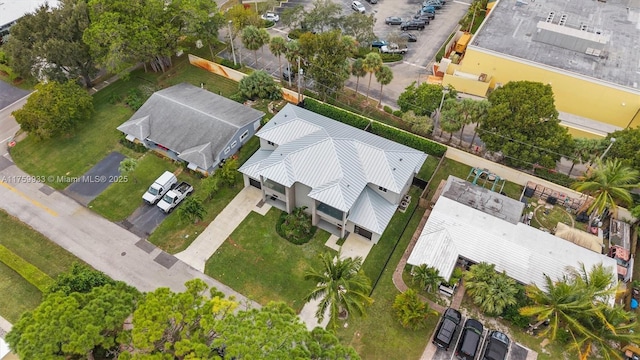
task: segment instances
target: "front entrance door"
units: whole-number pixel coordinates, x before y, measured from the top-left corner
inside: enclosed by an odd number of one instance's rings
[[[356,225],[355,224],[354,231],[355,233],[360,235],[370,240],[372,239],[372,232],[360,227]]]
[[[260,181],[257,180],[252,178],[249,178],[249,184],[252,186],[257,187],[255,188],[261,189],[261,185]]]

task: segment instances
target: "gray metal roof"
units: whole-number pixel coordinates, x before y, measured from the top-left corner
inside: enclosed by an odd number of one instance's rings
[[[182,83],[154,93],[130,119],[118,127],[119,130],[140,140],[148,139],[156,143],[175,151],[181,159],[194,163],[203,169],[208,169],[217,162],[216,157],[240,128],[259,120],[263,117],[264,113],[243,105],[190,84]]]
[[[534,283],[539,286],[544,286],[544,273],[555,279],[562,277],[566,272],[567,267],[578,267],[581,261],[588,269],[597,264],[602,263],[611,270],[612,281],[617,281],[616,260],[581,247],[520,222],[515,224],[441,195],[433,209],[408,261],[412,265],[426,264],[437,268],[447,281],[450,277],[452,268],[458,256],[463,257],[477,263],[484,262],[495,264],[497,271],[505,271],[507,275],[524,284]],[[452,256],[452,252],[456,253],[457,257]]]
[[[255,179],[261,176],[288,187],[298,181],[312,188],[309,196],[343,211],[349,211],[368,183],[383,187],[395,193],[400,193],[404,185],[419,170],[426,158],[426,154],[422,152],[341,123],[290,104],[285,107],[255,135],[277,145],[270,156],[260,161],[252,161],[239,170]]]
[[[369,187],[365,187],[349,213],[348,220],[358,225],[374,232],[378,234],[382,234],[396,211],[397,205],[389,202]]]
[[[499,0],[470,44],[470,48],[483,49],[549,66],[618,85],[636,91],[640,91],[640,74],[638,62],[640,58],[640,46],[637,46],[640,35],[640,0],[609,0],[605,2],[581,0],[541,0],[531,1]]]

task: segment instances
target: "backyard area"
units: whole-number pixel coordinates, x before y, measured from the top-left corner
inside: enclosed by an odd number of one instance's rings
[[[53,278],[71,268],[72,262],[81,262],[77,258],[42,235],[17,219],[0,210],[0,244]],[[11,322],[16,322],[22,312],[35,308],[41,301],[42,293],[19,274],[6,265],[0,262],[0,315],[4,317]]]
[[[277,235],[275,227],[281,211],[273,207],[265,216],[252,211],[206,263],[205,273],[263,305],[271,301],[283,301],[298,312],[304,304],[304,298],[315,285],[304,280],[304,270],[320,265],[319,253],[328,252],[336,253],[324,245],[330,236],[328,232],[318,229],[312,239],[304,245],[296,245]]]

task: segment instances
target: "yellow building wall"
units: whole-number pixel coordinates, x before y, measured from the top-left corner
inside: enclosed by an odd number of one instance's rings
[[[482,82],[475,80],[468,79],[447,74],[445,74],[442,83],[445,86],[453,87],[457,91],[468,94],[484,97],[486,96],[490,83],[488,82]]]
[[[555,98],[555,105],[558,110],[624,128],[631,122],[631,127],[640,126],[640,118],[637,114],[640,104],[640,94],[618,88],[557,72],[518,61],[479,51],[472,47],[468,47],[460,67],[461,71],[471,73],[486,73],[492,75],[491,88],[497,83],[505,84],[510,81],[528,80],[552,85]]]

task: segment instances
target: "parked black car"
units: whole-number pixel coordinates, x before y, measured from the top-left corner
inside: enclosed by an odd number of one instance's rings
[[[451,344],[453,340],[454,335],[457,329],[460,324],[462,319],[461,314],[458,310],[448,308],[444,313],[434,335],[433,340],[432,339],[433,344],[448,351]]]
[[[377,4],[378,2],[378,0],[367,0],[367,2],[369,2],[371,4]]]
[[[456,352],[457,359],[466,360],[474,360],[478,351],[478,347],[481,342],[483,331],[484,329],[482,324],[478,320],[472,319],[468,319],[465,323]]]
[[[403,21],[402,18],[396,16],[393,16],[385,18],[385,24],[390,25],[398,25],[402,24]]]
[[[505,360],[506,358],[510,343],[509,338],[503,333],[495,330],[490,333],[488,343],[485,349],[485,352],[482,358],[484,360]]]
[[[420,20],[412,20],[404,22],[399,26],[402,31],[409,30],[423,30],[428,23],[424,21]]]
[[[403,32],[398,36],[408,42],[417,42],[417,38],[414,34],[406,32]]]

